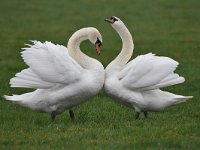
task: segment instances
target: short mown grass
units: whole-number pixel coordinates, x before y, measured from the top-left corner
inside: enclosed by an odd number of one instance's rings
[[[103,41],[102,52],[100,57],[96,55],[93,45],[88,42],[83,43],[81,47],[85,53],[99,60],[105,66],[118,55],[121,45],[121,41],[119,37],[109,24],[105,23],[104,19],[113,15],[120,17],[125,23],[133,35],[135,46],[133,58],[141,54],[152,52],[158,55],[162,55],[170,57],[176,60],[180,63],[177,72],[186,78],[186,83],[166,88],[164,89],[178,94],[187,95],[192,95],[195,97],[186,103],[176,106],[168,108],[161,112],[157,113],[150,113],[146,120],[143,115],[139,120],[135,120],[133,110],[115,102],[107,96],[101,91],[99,95],[85,103],[75,108],[75,122],[71,125],[68,113],[66,112],[61,115],[57,116],[56,120],[52,122],[49,115],[34,112],[30,110],[8,102],[1,98],[0,103],[0,149],[90,149],[153,149],[199,149],[200,145],[200,107],[199,103],[200,95],[199,87],[200,79],[200,17],[200,2],[194,0],[186,1],[170,0],[166,1],[162,0],[153,1],[117,0],[102,1],[86,0],[68,1],[64,0],[56,1],[50,1],[44,0],[38,1],[13,0],[9,1],[1,1],[0,7],[0,96],[14,94],[19,94],[30,91],[31,89],[9,88],[9,79],[21,70],[27,67],[21,58],[20,53],[24,43],[29,43],[29,40],[51,41],[55,43],[66,45],[67,41],[73,32],[83,27],[92,26],[97,28],[101,33],[103,37]]]

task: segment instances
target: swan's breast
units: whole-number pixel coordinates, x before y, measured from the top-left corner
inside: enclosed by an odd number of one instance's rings
[[[146,105],[143,102],[143,97],[141,93],[142,92],[137,91],[133,91],[129,89],[126,88],[117,77],[110,77],[108,78],[107,78],[104,85],[104,89],[106,94],[111,97],[115,100],[127,106],[131,107],[135,105],[136,104],[143,105],[141,106]]]
[[[126,93],[126,89],[124,89],[120,82],[117,78],[111,77],[112,78],[107,78],[104,85],[104,89],[106,94],[115,100],[125,105],[130,107],[131,105],[132,104],[128,101],[126,97],[129,96],[124,93]]]

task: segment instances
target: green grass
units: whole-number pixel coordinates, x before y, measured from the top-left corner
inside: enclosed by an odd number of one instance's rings
[[[166,90],[179,94],[188,95],[194,95],[193,99],[184,104],[169,108],[159,113],[150,113],[148,120],[142,116],[140,120],[135,121],[133,110],[116,103],[106,96],[103,91],[98,96],[75,108],[75,124],[70,124],[68,113],[64,113],[56,118],[55,122],[51,122],[49,114],[41,114],[8,102],[1,98],[0,103],[0,149],[98,149],[147,149],[151,150],[160,149],[199,149],[200,145],[200,117],[199,113],[200,107],[199,103],[200,95],[199,89],[200,77],[200,16],[200,3],[196,0],[170,0],[166,1],[162,0],[153,1],[117,0],[101,1],[87,0],[81,1],[79,0],[70,2],[65,0],[53,1],[42,0],[40,1],[10,0],[12,1],[1,1],[0,6],[0,89],[0,95],[16,93],[19,94],[29,91],[28,89],[10,88],[8,83],[10,78],[16,73],[26,67],[20,56],[21,48],[30,40],[51,41],[55,43],[66,45],[67,41],[73,32],[83,27],[92,26],[98,28],[103,37],[102,55],[100,57],[96,55],[93,45],[88,42],[83,43],[81,47],[85,53],[101,61],[105,66],[118,54],[121,47],[121,42],[119,37],[109,24],[105,23],[104,19],[113,15],[120,17],[125,23],[133,35],[135,46],[133,58],[138,55],[150,52],[170,57],[180,62],[177,72],[186,78],[186,82],[183,84],[166,88]]]

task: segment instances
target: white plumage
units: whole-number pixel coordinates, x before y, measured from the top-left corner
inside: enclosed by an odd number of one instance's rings
[[[84,28],[79,30],[73,34],[68,43],[68,49],[61,45],[56,45],[50,42],[42,43],[38,41],[33,41],[33,45],[29,45],[27,48],[23,48],[22,57],[24,61],[29,67],[28,69],[25,69],[15,75],[15,77],[10,80],[11,87],[20,87],[33,88],[37,90],[27,93],[21,95],[5,96],[6,99],[14,102],[21,105],[29,108],[35,111],[51,113],[52,119],[54,119],[56,115],[61,113],[66,110],[70,110],[70,115],[73,120],[73,113],[71,110],[74,106],[84,102],[90,98],[98,94],[98,93],[102,88],[104,81],[104,69],[101,63],[94,59],[89,57],[81,52],[79,47],[81,42],[88,39],[95,45],[97,49],[100,47],[102,38],[99,32],[94,28],[90,27],[88,28]]]
[[[29,48],[23,48],[24,50],[25,51],[21,52],[24,62],[30,67],[27,69],[23,70],[15,75],[17,77],[15,77],[10,80],[11,87],[18,87],[37,88],[35,89],[41,88],[43,89],[50,88],[55,85],[59,83],[60,84],[65,84],[67,85],[77,81],[80,77],[80,73],[83,72],[83,68],[72,59],[69,55],[66,47],[60,45],[56,45],[50,42],[40,43],[42,42],[37,41],[33,41],[33,45],[32,46],[31,44]]]
[[[123,85],[132,90],[137,90],[137,89],[141,91],[144,90],[150,90],[158,88],[160,88],[172,85],[184,82],[185,80],[184,78],[179,76],[179,75],[174,73],[175,70],[178,64],[179,63],[175,61],[170,58],[166,57],[158,57],[151,53],[147,53],[149,54],[139,56],[137,57],[126,65],[119,73],[119,78],[123,84]]]
[[[140,117],[139,116],[140,112],[145,112],[145,116],[147,116],[147,111],[160,111],[166,107],[184,102],[193,96],[185,96],[177,95],[164,91],[160,90],[160,88],[177,84],[181,83],[185,81],[185,79],[174,72],[179,63],[170,58],[166,57],[160,57],[150,53],[143,55],[137,57],[128,63],[126,62],[131,58],[133,51],[134,47],[132,37],[130,33],[124,24],[119,18],[115,17],[111,17],[110,19],[106,19],[107,22],[111,23],[112,27],[117,31],[121,38],[123,43],[122,49],[119,55],[107,66],[105,70],[106,74],[104,87],[107,94],[112,97],[116,100],[126,105],[134,108],[136,112],[136,118]]]

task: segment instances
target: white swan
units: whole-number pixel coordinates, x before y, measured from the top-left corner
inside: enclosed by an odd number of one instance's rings
[[[22,57],[25,62],[29,67],[28,69],[25,69],[15,75],[15,77],[10,80],[11,87],[20,87],[33,88],[37,90],[29,93],[21,94],[23,95],[3,96],[8,100],[18,104],[29,108],[35,111],[42,112],[50,113],[53,121],[56,115],[66,111],[64,110],[69,110],[70,117],[73,122],[74,118],[74,114],[72,108],[84,102],[90,98],[98,94],[98,92],[102,89],[104,82],[104,68],[102,64],[98,61],[94,59],[89,57],[80,51],[80,43],[88,39],[96,46],[97,53],[100,54],[100,47],[102,40],[101,35],[97,29],[92,27],[88,27],[79,30],[72,35],[68,42],[67,48],[61,45],[56,45],[50,42],[41,43],[37,41],[33,41],[33,45],[29,45],[30,47],[24,49],[22,53]]]
[[[106,93],[111,97],[126,105],[134,108],[136,113],[135,117],[139,119],[140,112],[144,112],[146,118],[148,111],[160,111],[166,107],[184,102],[193,96],[186,96],[176,95],[168,92],[162,91],[158,88],[160,88],[181,83],[185,81],[185,79],[174,73],[174,72],[178,64],[179,63],[167,57],[162,57],[156,56],[151,53],[144,55],[139,56],[128,63],[127,63],[131,57],[133,52],[134,47],[132,37],[130,33],[124,24],[118,17],[112,17],[109,19],[104,20],[109,22],[113,28],[117,31],[121,38],[123,43],[122,49],[119,55],[106,67],[105,71],[105,75],[106,73],[104,87]]]

